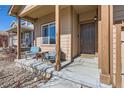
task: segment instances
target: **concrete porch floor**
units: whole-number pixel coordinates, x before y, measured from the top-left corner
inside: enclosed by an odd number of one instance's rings
[[[79,57],[75,59],[74,62],[69,63],[71,62],[69,61],[65,61],[61,63],[63,68],[62,70],[58,72],[54,70],[54,64],[49,63],[47,62],[43,62],[39,60],[34,59],[30,59],[26,60],[27,59],[22,59],[17,61],[17,66],[27,69],[31,71],[34,71],[34,69],[37,69],[38,71],[52,74],[52,78],[45,84],[37,85],[40,87],[45,87],[43,88],[52,87],[50,88],[60,87],[58,88],[66,87],[64,88],[68,87],[72,88],[73,87],[77,88],[78,86],[78,88],[85,87],[111,87],[111,85],[105,85],[100,83],[100,79],[99,78],[100,74],[100,70],[98,68],[98,59],[97,57],[93,58],[81,58]]]

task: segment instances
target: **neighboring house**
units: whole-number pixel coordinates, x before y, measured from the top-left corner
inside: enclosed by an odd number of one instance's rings
[[[0,31],[0,48],[4,48],[8,47],[8,33],[4,31]]]
[[[19,6],[15,5],[13,6],[12,6],[9,12],[10,15],[15,16],[20,20],[20,18],[27,20],[29,20],[34,24],[34,28],[35,36],[36,46],[41,47],[42,51],[50,51],[56,47],[57,52],[56,61],[56,66],[60,67],[60,48],[64,55],[61,55],[67,60],[72,60],[76,57],[83,53],[84,54],[93,54],[98,53],[98,62],[99,68],[101,72],[100,79],[101,82],[107,84],[111,84],[116,87],[124,87],[124,56],[123,52],[121,58],[121,53],[124,49],[123,45],[121,50],[120,44],[116,42],[116,41],[121,38],[121,35],[115,34],[119,31],[123,30],[122,27],[124,26],[123,22],[124,18],[124,6],[118,6],[120,5],[115,6],[103,5],[69,5],[65,6],[44,5],[39,6],[39,5],[27,5]],[[122,34],[122,39],[124,36],[122,32]],[[21,55],[20,54],[18,50],[18,55]],[[118,38],[115,37],[117,36]],[[18,49],[19,50],[19,46]]]
[[[24,47],[22,46],[26,47],[33,46],[34,37],[34,33],[33,26],[32,24],[26,21],[22,21],[24,22],[21,22],[21,46]],[[9,35],[9,46],[17,46],[17,23],[16,22],[12,22],[10,25],[10,29],[7,30],[7,31]]]

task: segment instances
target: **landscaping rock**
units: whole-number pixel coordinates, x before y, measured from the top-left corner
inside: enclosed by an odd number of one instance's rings
[[[47,73],[46,75],[46,79],[48,79],[48,80],[53,76],[51,74]]]
[[[45,80],[42,80],[44,75],[44,79],[46,75],[45,73],[42,73],[42,76],[40,71],[39,73],[37,70],[35,70],[31,72],[32,68],[23,65],[23,68],[18,64],[14,62],[11,62],[9,63],[5,61],[0,61],[0,87],[3,88],[21,88],[25,87],[28,88],[37,87],[37,85],[41,84],[39,83],[43,83],[48,80],[43,79]],[[29,71],[25,69],[30,69],[30,71]],[[4,68],[4,69],[2,68],[3,66]]]

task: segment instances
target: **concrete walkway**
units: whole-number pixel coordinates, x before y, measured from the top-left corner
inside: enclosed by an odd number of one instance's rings
[[[46,84],[39,84],[38,87],[41,88],[80,88],[81,86],[81,85],[68,80],[62,78],[57,76],[53,76]]]
[[[33,71],[34,68],[41,72],[44,72],[52,74],[52,78],[45,84],[41,85],[40,84],[37,86],[42,87],[60,87],[58,88],[66,87],[64,88],[68,87],[72,88],[73,87],[77,88],[82,87],[112,87],[110,86],[109,86],[101,84],[99,80],[100,72],[98,68],[98,58],[96,57],[94,58],[77,58],[73,61],[75,62],[69,63],[71,62],[67,61],[62,62],[62,66],[67,66],[62,69],[62,70],[58,72],[54,70],[54,64],[46,63],[48,62],[44,63],[39,60],[38,62],[36,59],[32,59],[26,60],[24,59],[17,61],[17,65],[24,68],[29,70],[32,71]],[[70,65],[67,65],[68,64]]]

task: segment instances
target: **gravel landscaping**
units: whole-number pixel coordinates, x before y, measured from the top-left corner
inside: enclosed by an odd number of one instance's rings
[[[22,87],[29,88],[36,88],[37,86],[38,85],[44,83],[46,83],[50,78],[49,79],[45,78],[40,74],[31,72],[28,71],[23,69],[16,66],[15,67],[15,62],[9,62],[2,60],[0,60],[0,87],[3,88],[24,88]]]

